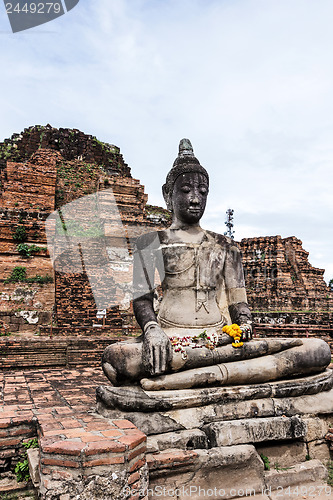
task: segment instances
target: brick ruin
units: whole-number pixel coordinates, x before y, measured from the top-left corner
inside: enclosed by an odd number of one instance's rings
[[[95,192],[101,211],[100,221],[103,245],[91,238],[89,252],[98,254],[99,264],[110,262],[110,250],[118,245],[125,235],[117,235],[112,219],[103,215],[116,203],[122,225],[125,229],[127,244],[139,234],[168,226],[171,214],[164,209],[147,205],[147,195],[139,180],[132,178],[131,171],[116,146],[99,142],[96,138],[76,130],[47,127],[33,126],[0,143],[0,254],[0,319],[9,332],[40,331],[45,334],[81,335],[102,334],[119,335],[136,331],[128,293],[131,276],[131,244],[128,261],[109,266],[109,281],[114,282],[115,303],[108,305],[106,319],[96,318],[97,307],[87,275],[81,246],[77,245],[73,255],[67,251],[57,258],[54,269],[46,247],[45,221],[52,211]],[[264,331],[266,324],[270,327],[282,325],[324,325],[327,329],[332,328],[333,293],[325,283],[323,277],[324,270],[311,267],[301,241],[295,237],[270,236],[244,239],[239,243],[243,254],[248,297],[259,333]],[[70,264],[74,258],[78,268]],[[22,276],[12,276],[14,270]]]
[[[284,311],[301,313],[305,314],[315,311],[317,315],[326,315],[332,312],[333,302],[333,295],[323,278],[324,270],[311,266],[308,259],[309,253],[302,248],[302,242],[294,236],[286,238],[279,236],[248,238],[242,240],[240,244],[242,250],[246,279],[248,299],[253,311],[264,312]]]
[[[64,273],[71,257],[68,253],[63,255],[62,272],[53,267],[46,245],[45,221],[53,211],[75,200],[94,193],[106,203],[106,193],[113,192],[122,223],[133,239],[136,235],[138,224],[143,228],[143,232],[165,225],[168,217],[167,211],[159,210],[157,216],[155,207],[147,206],[147,195],[139,181],[131,177],[130,169],[116,146],[99,142],[96,138],[76,130],[52,128],[48,125],[31,127],[0,144],[0,252],[1,256],[0,271],[0,318],[4,331],[15,332],[36,331],[39,327],[48,325],[52,333],[69,328],[72,334],[97,332],[92,327],[96,319],[96,305],[84,266],[77,273],[71,269]],[[123,324],[131,329],[133,322],[130,311],[119,311],[119,305],[107,311],[107,325],[121,331]],[[112,237],[112,229],[105,224],[103,228],[105,240]],[[57,326],[53,329],[55,321]]]

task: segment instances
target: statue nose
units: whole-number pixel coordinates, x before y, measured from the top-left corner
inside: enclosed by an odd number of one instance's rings
[[[190,202],[193,204],[198,204],[200,203],[200,199],[199,198],[198,193],[194,192],[196,193],[193,193],[190,199]]]

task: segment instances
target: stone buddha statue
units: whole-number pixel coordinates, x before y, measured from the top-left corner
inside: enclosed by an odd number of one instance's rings
[[[201,228],[200,221],[204,212],[209,189],[209,175],[194,155],[190,140],[184,139],[180,142],[179,154],[167,176],[163,189],[163,194],[168,208],[172,213],[172,224],[168,229],[146,234],[138,238],[134,258],[133,284],[134,290],[133,308],[137,320],[142,330],[142,335],[136,339],[109,345],[104,352],[102,362],[104,372],[113,386],[136,386],[141,392],[225,385],[253,384],[316,373],[324,371],[331,359],[330,347],[321,339],[252,339],[251,315],[247,301],[240,251],[234,241],[227,237]],[[160,277],[163,295],[158,312],[154,310],[154,298],[157,273]],[[235,343],[233,338],[222,330],[224,326],[231,323],[239,325],[239,341]]]

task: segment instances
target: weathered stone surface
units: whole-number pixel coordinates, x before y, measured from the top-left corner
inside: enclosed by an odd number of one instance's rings
[[[265,481],[266,487],[275,490],[279,488],[285,488],[294,485],[301,485],[312,482],[325,481],[328,475],[326,467],[318,460],[310,460],[294,466],[287,470],[273,470],[265,472]]]
[[[228,498],[235,498],[237,492],[244,488],[251,492],[261,492],[264,486],[263,479],[263,464],[254,447],[249,445],[214,448],[207,450],[195,450],[196,456],[191,464],[187,463],[185,467],[174,467],[172,461],[160,465],[159,469],[150,469],[150,488],[155,493],[163,491],[163,487],[172,495],[163,498],[184,499],[190,496],[194,500],[202,499],[205,491],[207,497],[215,499]]]
[[[314,395],[308,395],[291,398],[272,398],[256,399],[244,401],[235,401],[222,404],[212,404],[201,407],[186,408],[173,410],[164,412],[153,412],[149,414],[141,412],[122,412],[118,410],[110,410],[99,400],[97,407],[98,412],[108,418],[126,418],[135,424],[140,429],[148,435],[170,432],[187,429],[201,428],[205,425],[213,422],[234,420],[239,419],[262,418],[285,416],[291,417],[295,415],[303,415],[312,417],[314,412],[328,416],[333,415],[333,389]],[[319,437],[323,438],[324,434]]]
[[[143,432],[148,435],[155,434],[159,434],[162,432],[171,432],[185,429],[185,427],[166,413],[166,414],[155,412],[150,414],[141,412],[122,412],[119,410],[109,410],[102,402],[98,401],[97,404],[97,412],[107,418],[116,419],[121,418],[121,419],[125,418],[135,425]]]
[[[314,395],[308,395],[291,398],[274,399],[275,411],[276,415],[286,415],[290,416],[295,415],[307,415],[312,416],[314,411],[318,415],[329,415],[333,413],[333,389]]]
[[[295,416],[290,418],[282,417],[247,419],[224,422],[218,422],[207,424],[202,428],[207,435],[211,446],[227,446],[241,444],[254,443],[266,441],[293,439],[299,438],[304,436],[306,432],[306,427],[303,421],[299,418]]]
[[[202,430],[198,429],[189,429],[191,430],[186,430],[161,434],[156,435],[148,437],[147,442],[147,449],[154,451],[161,451],[166,450],[170,448],[174,448],[186,450],[199,449],[204,449],[208,448],[208,444],[207,435]]]
[[[316,440],[321,439],[325,436],[329,428],[331,423],[330,419],[315,417],[309,418],[303,418],[307,428],[306,437],[306,441],[308,442]]]
[[[272,469],[276,467],[289,467],[293,466],[297,463],[304,462],[308,453],[306,443],[301,441],[290,441],[287,443],[283,443],[279,442],[273,443],[262,443],[256,444],[256,448],[259,455],[262,454],[268,458]]]
[[[222,420],[230,420],[257,417],[267,417],[274,416],[274,403],[271,398],[250,401],[241,401],[237,403],[218,404],[195,408],[187,408],[162,412],[153,412],[149,414],[140,412],[122,412],[118,410],[109,410],[102,402],[98,401],[97,406],[97,412],[108,418],[125,418],[134,423],[137,427],[148,435],[185,429],[201,428],[206,423]]]
[[[40,483],[39,467],[40,461],[40,450],[37,448],[31,448],[27,450],[27,454],[29,466],[29,471],[32,482],[34,486],[34,487],[38,487]]]
[[[305,395],[316,394],[323,391],[329,391],[333,385],[333,370],[327,368],[325,371],[317,375],[286,380],[282,384],[281,381],[271,383],[272,393],[272,398],[277,398],[296,397]]]
[[[116,466],[111,468],[113,469],[103,475],[96,474],[84,477],[63,471],[53,474],[54,479],[47,482],[40,490],[40,498],[43,500],[58,500],[62,498],[71,500],[75,498],[82,500],[128,500],[131,496],[131,489],[127,483],[128,474],[122,470],[118,470]],[[145,478],[141,478],[142,489],[147,489],[148,484],[147,477],[148,470],[145,466]]]
[[[313,459],[317,459],[321,461],[322,463],[326,464],[331,458],[331,456],[328,442],[323,439],[320,439],[309,442],[308,444],[309,456]]]
[[[238,386],[198,388],[188,389],[180,389],[176,391],[143,391],[139,386],[126,387],[101,386],[97,388],[97,400],[103,402],[106,407],[127,411],[158,411],[205,406],[214,403],[224,405],[232,401],[253,400],[272,397],[300,396],[306,394],[315,394],[321,391],[331,389],[333,385],[333,371],[328,369],[325,372],[311,376],[262,384],[257,384]]]
[[[4,473],[0,476],[2,476],[0,480],[0,498],[2,497],[1,493],[4,492],[11,493],[18,492],[22,490],[25,490],[27,486],[27,482],[23,481],[19,483],[17,481],[16,475],[10,472],[6,472],[8,473]]]

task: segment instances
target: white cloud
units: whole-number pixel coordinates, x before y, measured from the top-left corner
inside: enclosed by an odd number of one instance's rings
[[[263,234],[297,235],[318,267],[325,267],[329,276],[333,276],[331,249],[333,242],[331,226],[332,213],[333,109],[333,62],[331,21],[333,13],[332,0],[280,0],[274,3],[263,0],[241,0],[234,2],[219,0],[112,0],[99,0],[98,4],[82,1],[70,13],[40,28],[14,35],[8,34],[8,21],[4,15],[0,16],[0,39],[5,47],[0,56],[2,72],[0,102],[2,114],[0,137],[4,138],[32,124],[75,127],[121,147],[125,160],[132,168],[132,174],[146,186],[150,203],[163,204],[160,187],[177,153],[179,139],[185,136],[191,139],[198,158],[211,174],[210,198],[205,221],[224,230],[225,211],[229,206],[235,209],[236,230],[245,237]]]

